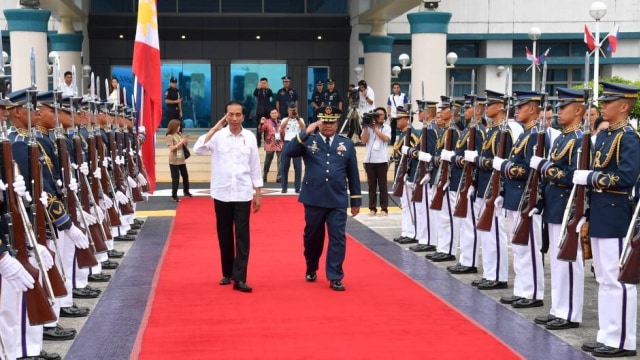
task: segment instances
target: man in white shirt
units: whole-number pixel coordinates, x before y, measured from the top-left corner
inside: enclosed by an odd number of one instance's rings
[[[194,145],[194,152],[201,155],[211,151],[211,180],[210,189],[215,207],[217,232],[220,249],[223,276],[219,284],[228,285],[234,280],[233,290],[251,293],[252,289],[246,282],[250,240],[249,222],[251,206],[253,199],[253,211],[257,212],[261,206],[261,190],[263,183],[256,139],[252,132],[243,128],[242,123],[245,116],[245,110],[242,104],[236,101],[226,104],[226,115],[206,134],[201,136]]]
[[[62,95],[65,96],[74,96],[74,91],[72,81],[72,74],[69,70],[64,73],[64,81],[62,85],[61,86]]]
[[[392,86],[392,93],[389,97],[386,104],[387,112],[391,119],[390,123],[391,133],[391,144],[394,144],[396,139],[397,121],[397,107],[401,106],[407,110],[409,102],[408,98],[405,94],[401,92],[400,84],[396,82]]]
[[[296,109],[295,104],[291,104],[288,109],[288,116],[284,118],[280,127],[280,132],[284,140],[283,150],[289,141],[294,140],[299,133],[306,128],[306,126],[302,118],[299,117]],[[282,193],[287,193],[288,187],[288,174],[292,160],[293,161],[294,173],[294,185],[295,193],[300,193],[301,183],[302,161],[301,157],[296,157],[292,158],[282,152],[281,155],[281,179]]]

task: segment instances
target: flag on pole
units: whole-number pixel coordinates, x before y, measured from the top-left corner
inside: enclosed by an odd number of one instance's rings
[[[161,122],[162,106],[162,93],[160,56],[156,0],[138,0],[138,12],[136,34],[134,47],[132,68],[141,88],[139,101],[140,108],[138,122],[138,126],[145,126],[146,138],[142,146],[142,159],[149,177],[148,181],[152,192],[154,191],[156,178],[155,173],[155,133]]]
[[[534,54],[527,48],[529,47],[525,47],[526,56],[527,60],[531,61],[532,62],[536,60]]]
[[[543,64],[546,59],[547,58],[551,48],[548,48],[545,52],[540,55],[536,60],[536,64]]]
[[[619,31],[619,27],[620,26],[616,25],[607,36],[609,43],[607,50],[614,54],[617,49],[617,40]]]
[[[584,41],[589,51],[593,51],[595,48],[595,40],[592,34],[588,28],[586,24],[585,23],[584,30]]]

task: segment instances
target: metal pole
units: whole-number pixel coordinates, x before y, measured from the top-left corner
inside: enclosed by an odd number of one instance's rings
[[[535,91],[536,75],[536,68],[537,48],[537,42],[535,38],[533,41],[533,55],[534,59],[532,60],[531,73],[532,77],[531,82],[531,91]]]
[[[594,61],[594,75],[593,80],[594,84],[593,89],[593,99],[597,107],[597,102],[599,90],[599,64],[600,42],[600,32],[599,25],[600,21],[596,19],[595,32],[595,40]]]

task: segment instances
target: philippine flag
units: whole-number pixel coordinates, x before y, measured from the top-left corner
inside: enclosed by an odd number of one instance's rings
[[[585,23],[584,30],[584,41],[590,51],[593,51],[595,48],[595,40],[592,34],[588,28],[586,24]]]
[[[614,29],[607,36],[609,43],[607,50],[614,54],[617,49],[617,45],[618,41],[617,40],[619,31],[619,27],[617,24]]]
[[[535,57],[528,47],[525,47],[527,61],[528,60],[532,62],[537,60],[536,59]]]
[[[147,171],[151,193],[155,188],[155,133],[161,122],[162,104],[161,68],[159,42],[156,0],[139,0],[138,9],[137,26],[134,47],[132,68],[141,88],[140,97],[140,108],[138,126],[145,126],[146,139],[142,146],[142,160]]]
[[[544,62],[548,56],[549,53],[551,48],[549,48],[537,58],[536,63],[539,64],[545,63]]]

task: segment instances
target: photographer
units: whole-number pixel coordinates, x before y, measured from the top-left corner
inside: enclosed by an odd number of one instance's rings
[[[388,154],[388,144],[391,134],[391,128],[384,124],[388,114],[383,107],[379,107],[373,112],[363,114],[363,124],[364,128],[361,135],[361,140],[365,145],[364,168],[367,176],[370,216],[374,216],[377,212],[376,199],[376,191],[379,190],[380,194],[379,196],[381,211],[380,215],[385,216],[388,214],[388,195],[387,178],[388,164],[387,160]]]
[[[306,128],[306,126],[303,120],[298,114],[294,104],[289,106],[288,113],[288,117],[284,118],[280,127],[280,132],[284,140],[283,149],[289,141],[295,141],[297,135]],[[301,183],[301,157],[290,158],[283,152],[281,155],[281,177],[282,193],[287,193],[288,187],[288,177],[291,161],[293,161],[294,173],[294,185],[295,193],[300,193]]]

